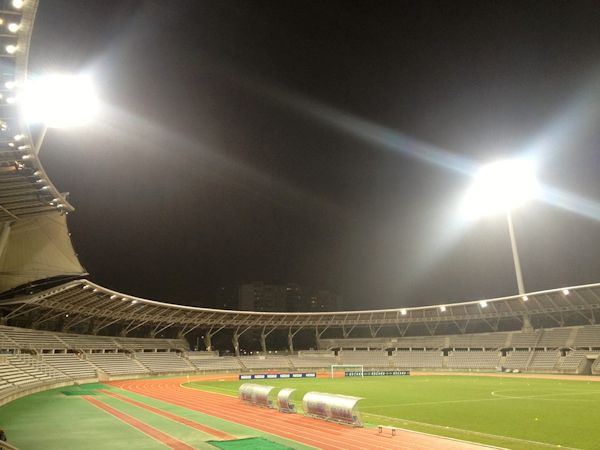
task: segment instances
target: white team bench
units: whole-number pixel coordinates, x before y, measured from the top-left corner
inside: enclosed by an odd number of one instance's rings
[[[378,425],[379,434],[383,434],[385,430],[386,431],[390,431],[392,436],[395,436],[396,434],[397,428],[392,426],[380,425]]]

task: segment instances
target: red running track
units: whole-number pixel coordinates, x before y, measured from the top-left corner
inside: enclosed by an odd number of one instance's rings
[[[490,448],[485,446],[398,429],[396,437],[378,435],[378,430],[371,428],[356,428],[315,419],[297,414],[284,414],[275,410],[255,407],[244,404],[232,396],[183,387],[182,384],[191,381],[203,381],[229,379],[237,379],[237,376],[218,375],[212,376],[141,380],[115,381],[108,384],[139,394],[193,410],[291,440],[306,445],[325,450],[391,450],[395,449],[426,450],[472,450]]]

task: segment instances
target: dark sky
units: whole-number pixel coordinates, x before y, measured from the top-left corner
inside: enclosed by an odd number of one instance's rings
[[[514,218],[527,291],[600,281],[600,113],[600,3],[596,1],[392,1],[168,1],[54,0],[40,2],[32,43],[30,72],[89,72],[94,78],[104,105],[95,125],[75,130],[50,130],[42,152],[44,166],[58,188],[68,192],[76,210],[69,218],[75,246],[92,280],[118,291],[164,301],[212,306],[216,288],[252,281],[293,282],[341,291],[349,309],[391,307],[491,298],[516,292],[506,221],[500,216],[458,226],[459,202],[471,180],[464,174],[418,158],[427,145],[441,150],[433,158],[483,163],[505,155],[535,157],[542,182],[569,194],[570,211],[540,201],[515,211]]]

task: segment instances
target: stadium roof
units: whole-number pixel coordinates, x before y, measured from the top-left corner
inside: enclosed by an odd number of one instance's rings
[[[0,302],[0,307],[11,307],[11,311],[3,317],[10,319],[33,312],[37,313],[37,324],[64,314],[70,314],[64,326],[68,329],[78,324],[94,319],[96,332],[107,326],[118,323],[123,325],[124,335],[142,326],[160,329],[175,327],[184,335],[197,328],[208,329],[220,329],[279,328],[298,329],[306,327],[315,327],[323,331],[330,328],[340,328],[369,327],[373,336],[384,326],[422,325],[433,335],[440,324],[453,324],[459,332],[465,332],[470,323],[485,324],[491,331],[497,331],[501,321],[505,319],[523,321],[523,317],[540,317],[561,326],[569,319],[577,316],[579,323],[595,323],[595,316],[600,313],[600,284],[587,285],[529,293],[525,296],[514,296],[433,306],[378,310],[305,313],[263,312],[222,310],[169,304],[135,297],[110,290],[85,280],[80,280],[63,284],[57,287],[35,294]]]

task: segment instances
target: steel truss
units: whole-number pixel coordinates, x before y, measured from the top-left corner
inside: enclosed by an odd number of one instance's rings
[[[341,331],[342,337],[348,337],[356,330],[366,330],[371,337],[377,337],[384,327],[396,327],[398,335],[407,336],[409,328],[425,330],[422,335],[439,335],[441,326],[453,326],[457,333],[467,333],[469,326],[475,324],[486,331],[498,331],[501,321],[509,320],[524,325],[533,317],[555,326],[561,326],[575,317],[579,323],[595,324],[600,311],[600,284],[587,285],[530,293],[526,297],[518,296],[422,307],[380,310],[304,313],[259,312],[223,310],[185,306],[159,302],[130,296],[107,289],[86,280],[70,282],[36,294],[2,301],[0,307],[4,311],[2,319],[5,322],[26,316],[36,326],[65,315],[63,329],[70,329],[89,320],[91,331],[95,333],[113,324],[120,324],[123,336],[143,327],[150,328],[150,336],[175,327],[180,337],[198,329],[204,330],[208,340],[218,332],[225,329],[233,330],[236,338],[251,329],[259,330],[264,338],[277,329],[286,329],[290,340],[301,330],[309,327],[315,329],[315,336],[321,337],[326,331],[334,329]]]

